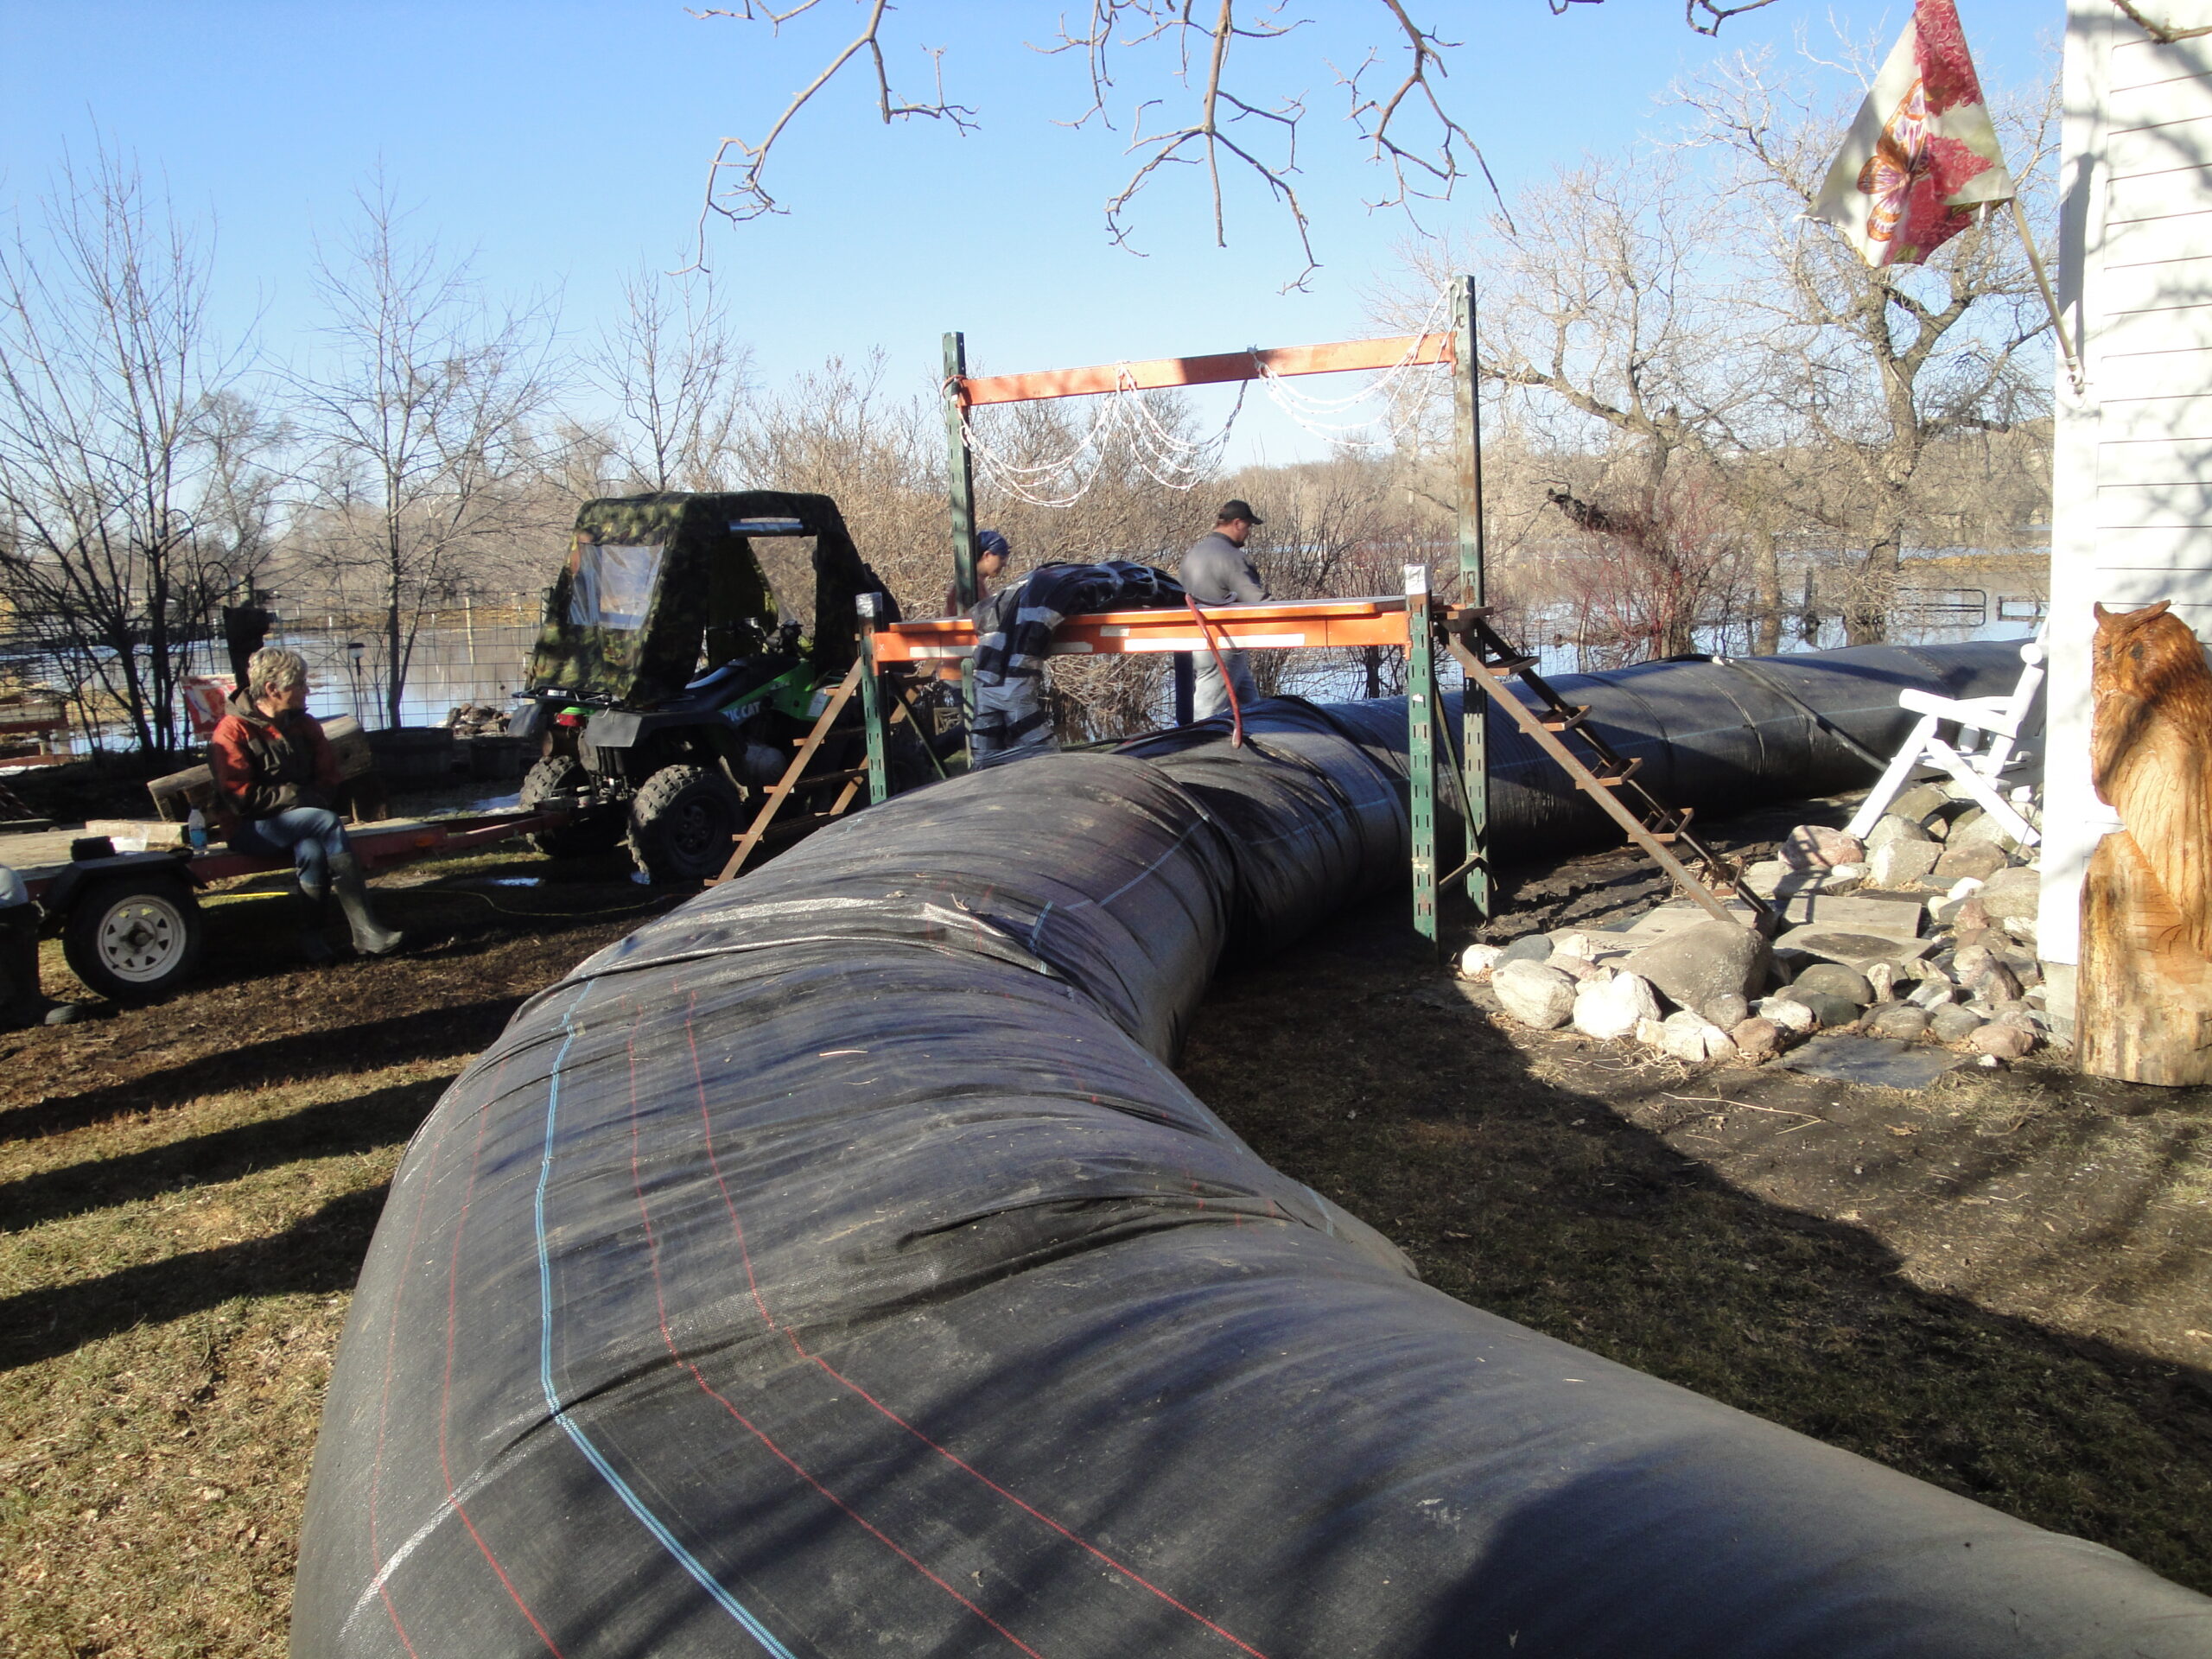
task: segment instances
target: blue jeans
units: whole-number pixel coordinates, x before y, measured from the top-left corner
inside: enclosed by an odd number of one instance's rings
[[[291,855],[302,887],[319,894],[329,890],[329,860],[349,850],[349,844],[339,816],[328,809],[299,807],[242,823],[228,842],[233,851],[265,855]]]
[[[1223,672],[1225,669],[1241,709],[1248,710],[1260,699],[1243,651],[1222,647],[1218,667],[1211,652],[1194,652],[1193,715],[1196,721],[1230,715],[1230,704],[1223,684]]]

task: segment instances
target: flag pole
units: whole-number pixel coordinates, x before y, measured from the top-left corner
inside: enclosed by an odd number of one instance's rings
[[[2008,198],[2015,224],[2052,321],[2058,346],[2077,397],[2087,395],[2085,375],[2069,340],[2064,320],[2036,245],[2018,194]]]

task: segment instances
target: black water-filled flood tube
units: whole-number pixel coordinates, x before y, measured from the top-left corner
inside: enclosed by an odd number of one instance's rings
[[[1253,1154],[1167,1069],[1192,1009],[1231,937],[1280,946],[1332,906],[1404,879],[1402,705],[1255,709],[1243,751],[1205,731],[1023,762],[894,799],[644,927],[534,1000],[443,1098],[406,1153],[364,1269],[330,1389],[302,1545],[292,1643],[298,1656],[985,1655],[1669,1656],[2207,1655],[2212,1604],[2105,1548],[2046,1532],[1470,1307],[1421,1285],[1389,1242]],[[1734,779],[1732,799],[1866,782],[1738,685],[1719,693],[1770,716],[1751,735],[1669,689],[1690,664],[1563,690],[1632,700],[1676,738],[1671,780]],[[2018,658],[1982,650],[1897,671],[1894,652],[1782,664],[1808,700],[1877,747],[1896,737],[1897,686],[2009,687]]]

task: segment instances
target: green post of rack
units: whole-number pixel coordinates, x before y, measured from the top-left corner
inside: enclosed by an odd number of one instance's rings
[[[1414,928],[1427,942],[1433,952],[1439,948],[1437,836],[1435,817],[1435,673],[1427,568],[1421,563],[1404,566],[1407,627],[1407,702],[1408,726],[1409,799]]]
[[[882,804],[888,798],[887,733],[874,648],[874,632],[878,616],[879,595],[866,593],[858,597],[860,679],[866,741],[868,779],[871,804]]]
[[[951,331],[944,336],[944,395],[948,449],[948,482],[950,512],[950,527],[957,602],[963,613],[978,601],[976,530],[972,462],[966,435],[964,385],[966,372],[963,334]]]
[[[1463,275],[1455,280],[1453,294],[1455,450],[1458,545],[1462,604],[1478,607],[1486,605],[1484,515],[1480,427],[1477,301],[1473,277]],[[1466,823],[1467,894],[1484,919],[1491,916],[1492,900],[1488,859],[1489,795],[1486,690],[1471,676],[1464,679],[1462,748]]]
[[[963,334],[950,331],[944,335],[944,391],[948,450],[948,483],[957,603],[963,614],[972,609],[980,598],[978,573],[975,493],[971,454],[967,442],[965,393],[966,366]],[[973,660],[963,659],[959,671],[963,727],[972,727],[974,710]]]

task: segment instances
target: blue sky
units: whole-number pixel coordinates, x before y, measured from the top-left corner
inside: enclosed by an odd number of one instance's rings
[[[96,126],[164,178],[181,207],[219,221],[216,286],[229,327],[259,316],[265,351],[296,353],[314,320],[308,272],[316,234],[336,240],[359,188],[379,162],[418,231],[467,251],[494,291],[556,295],[568,328],[584,332],[615,305],[622,274],[642,257],[670,268],[689,256],[706,162],[721,137],[755,134],[859,22],[856,0],[827,0],[777,39],[758,25],[696,18],[665,0],[360,0],[334,7],[289,0],[0,0],[0,203],[16,207],[36,197],[64,145],[89,149]],[[1330,65],[1356,62],[1387,14],[1357,0],[1306,0],[1319,20],[1274,49],[1241,48],[1255,85],[1306,93],[1312,112],[1300,155],[1322,267],[1306,294],[1278,292],[1299,263],[1279,216],[1240,182],[1230,199],[1230,250],[1213,248],[1202,198],[1189,181],[1154,191],[1135,213],[1141,260],[1109,245],[1100,208],[1130,167],[1115,137],[1056,128],[1088,103],[1079,60],[1026,50],[1051,30],[1058,5],[909,2],[895,16],[890,53],[904,90],[927,91],[925,45],[942,48],[947,95],[977,107],[982,130],[964,138],[934,123],[881,126],[857,77],[802,115],[785,139],[772,181],[788,215],[709,232],[709,253],[766,378],[881,347],[902,390],[930,383],[944,329],[965,330],[973,362],[1007,371],[1369,334],[1365,296],[1389,277],[1406,222],[1361,207],[1383,188],[1349,137]],[[1460,0],[1425,9],[1455,41],[1449,95],[1508,192],[1590,149],[1612,149],[1663,126],[1666,86],[1719,55],[1827,35],[1828,5],[1788,0],[1730,22],[1717,42],[1685,29],[1678,0],[1611,0],[1551,16],[1545,0]],[[2062,0],[1960,0],[1970,41],[1993,84],[2031,79],[2063,23]],[[1287,459],[1313,446],[1269,411],[1248,421],[1235,459]],[[1892,36],[1908,13],[1900,3],[1834,10],[1859,31]],[[1481,205],[1477,188],[1433,219],[1445,227]]]

